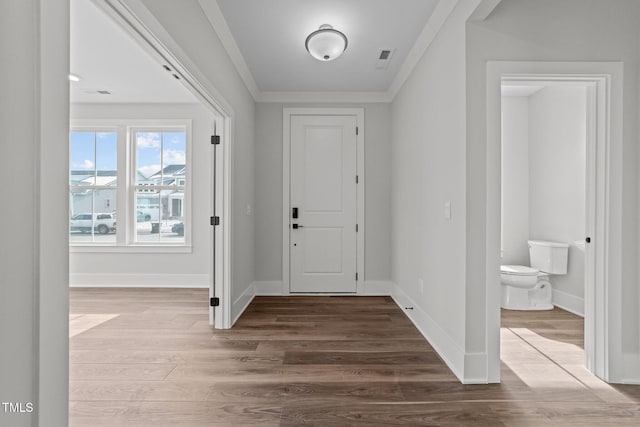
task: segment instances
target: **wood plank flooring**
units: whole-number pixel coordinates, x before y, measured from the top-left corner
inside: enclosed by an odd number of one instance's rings
[[[558,309],[544,312],[502,312],[502,384],[462,385],[389,297],[257,297],[232,330],[213,330],[207,323],[207,290],[143,289],[71,289],[71,296],[70,381],[70,425],[75,426],[264,426],[388,426],[399,425],[426,426],[640,426],[640,386],[611,386],[590,375],[583,367],[583,319]]]

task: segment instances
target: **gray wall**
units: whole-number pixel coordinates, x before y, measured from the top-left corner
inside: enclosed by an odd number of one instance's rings
[[[556,241],[570,244],[567,276],[552,276],[553,289],[584,299],[584,252],[575,245],[576,240],[583,240],[586,235],[585,221],[586,205],[585,195],[586,177],[586,89],[579,87],[547,87],[531,96],[529,110],[529,150],[530,190],[529,215],[530,221],[529,234],[532,239]]]
[[[67,233],[68,137],[69,5],[67,0],[12,0],[0,2],[0,53],[3,58],[3,77],[0,81],[0,126],[4,134],[0,142],[4,161],[0,173],[2,201],[11,201],[0,210],[0,221],[4,226],[0,240],[0,401],[34,405],[34,413],[8,414],[0,407],[0,426],[67,426],[68,394],[68,260]]]
[[[231,233],[232,249],[231,296],[233,302],[237,302],[232,309],[231,318],[235,319],[244,304],[239,300],[250,287],[254,280],[254,248],[255,242],[253,210],[254,194],[255,102],[244,84],[217,35],[196,0],[186,0],[178,2],[171,0],[143,0],[144,4],[153,15],[146,24],[158,34],[165,30],[182,52],[174,52],[183,63],[190,64],[190,72],[213,93],[220,93],[233,110],[232,148],[233,152],[232,201],[232,229]]]
[[[529,233],[529,104],[528,97],[502,97],[502,161],[501,165],[502,175],[502,233],[501,237],[502,259],[501,264],[529,265],[529,255],[526,241],[530,238]]]
[[[478,1],[460,1],[392,103],[392,278],[397,286],[397,294],[415,309],[407,311],[459,378],[465,377],[465,360],[466,338],[472,335],[465,332],[465,322],[470,316],[465,292],[466,280],[465,250],[467,225],[466,202],[466,146],[465,33],[464,24]],[[470,306],[472,310],[483,303],[484,295],[479,295]],[[444,216],[446,202],[451,203],[451,219]],[[484,345],[484,328],[479,328],[479,339]]]
[[[611,350],[611,376],[620,380],[623,374],[637,379],[640,375],[637,362],[640,349],[640,333],[638,277],[638,177],[637,173],[638,155],[638,74],[640,27],[636,24],[640,18],[640,2],[633,0],[618,0],[614,8],[608,0],[535,0],[503,0],[485,22],[467,24],[467,79],[469,142],[468,182],[473,183],[467,190],[471,196],[470,214],[483,221],[470,226],[482,226],[486,209],[486,157],[487,149],[486,132],[487,94],[486,71],[487,61],[495,60],[518,61],[620,61],[624,67],[622,111],[615,111],[622,124],[622,142],[609,153],[616,160],[612,169],[622,174],[615,181],[611,195],[612,211],[610,236],[612,244],[608,255],[616,271],[608,301],[612,308],[608,322],[615,332],[610,336],[616,344]],[[487,255],[482,232],[478,232],[467,242],[470,276],[484,276]],[[476,324],[484,324],[488,315],[480,310],[475,318]]]
[[[300,107],[363,107],[365,111],[365,217],[366,224],[365,235],[365,280],[389,280],[391,276],[390,271],[391,246],[390,225],[390,169],[389,165],[391,154],[390,131],[390,104],[302,104],[258,103],[256,109],[256,157],[255,182],[256,204],[255,214],[256,234],[255,256],[257,281],[282,281],[282,178],[283,108]]]

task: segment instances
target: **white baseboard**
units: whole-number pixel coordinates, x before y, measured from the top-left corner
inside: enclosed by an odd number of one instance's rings
[[[232,314],[231,319],[232,319],[231,326],[233,326],[249,305],[255,296],[255,287],[253,282],[252,284],[248,286],[246,290],[237,298],[233,302],[231,309]]]
[[[370,296],[391,296],[393,291],[394,285],[391,281],[375,281],[370,280],[366,281],[358,282],[357,289],[357,295]]]
[[[585,305],[584,303],[584,299],[558,290],[556,289],[552,289],[552,301],[554,305],[558,307],[582,317],[584,317],[585,310],[584,309]]]
[[[391,296],[394,285],[389,281],[361,281],[363,282],[358,282],[356,295],[377,296]],[[253,283],[255,290],[255,296],[273,296],[288,295],[288,293],[284,286],[282,281],[257,281]],[[321,293],[317,295],[328,295]],[[337,293],[334,295],[342,295]]]
[[[445,331],[405,293],[395,284],[392,297],[396,303],[409,318],[420,332],[436,351],[461,382],[466,383],[464,374],[465,370],[465,352],[446,331]]]
[[[123,287],[166,288],[209,288],[209,274],[83,274],[79,273],[77,274],[70,274],[69,283],[71,287]]]
[[[279,296],[284,295],[283,286],[283,281],[257,281],[253,283],[255,290],[255,296]]]

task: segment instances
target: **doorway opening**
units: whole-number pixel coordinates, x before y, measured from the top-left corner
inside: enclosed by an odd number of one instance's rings
[[[621,325],[610,317],[611,309],[621,302],[611,298],[619,293],[621,267],[611,261],[610,252],[620,245],[618,233],[611,232],[620,226],[616,219],[622,213],[622,205],[615,189],[621,183],[621,165],[622,127],[621,115],[622,83],[622,68],[620,63],[587,62],[512,62],[494,61],[487,65],[487,172],[486,267],[488,381],[500,382],[500,321],[501,291],[500,262],[502,218],[501,176],[502,162],[502,96],[501,89],[504,81],[512,84],[536,82],[539,86],[570,85],[586,88],[587,117],[585,177],[585,237],[591,241],[585,245],[584,332],[585,365],[588,370],[605,381],[612,381],[611,370],[615,357],[610,350],[619,345],[619,334],[614,333]]]
[[[91,257],[102,268],[73,271],[69,280],[74,286],[155,287],[208,288],[208,298],[203,298],[203,311],[208,310],[208,323],[218,328],[230,328],[230,234],[232,219],[230,214],[231,162],[231,124],[233,111],[220,95],[202,85],[177,57],[184,57],[175,44],[160,40],[156,35],[169,36],[145,25],[136,13],[119,1],[85,2],[72,2],[72,55],[88,57],[113,55],[94,61],[79,61],[74,64],[87,70],[79,73],[85,81],[71,87],[76,98],[71,117],[92,124],[96,141],[107,127],[113,134],[112,177],[108,183],[99,163],[99,142],[93,142],[94,156],[87,163],[94,169],[94,177],[89,177],[94,192],[111,184],[109,204],[101,203],[113,211],[113,227],[83,247],[73,247],[74,265],[86,267],[85,259]],[[97,31],[113,35],[104,46],[91,46],[92,40],[103,40],[100,36],[82,38],[83,32]],[[85,89],[95,82],[107,82],[120,87],[114,91]],[[168,93],[163,95],[162,82],[166,82]],[[90,208],[96,204],[94,194]],[[100,96],[101,103],[91,100]]]
[[[584,297],[587,281],[593,269],[586,261],[588,235],[593,226],[586,220],[594,218],[593,205],[587,202],[587,194],[594,193],[587,175],[588,147],[594,146],[589,137],[595,135],[595,123],[588,111],[595,111],[595,98],[589,95],[593,83],[516,79],[503,77],[501,84],[501,229],[500,250],[501,360],[505,367],[530,385],[552,380],[572,386],[583,381],[584,353]]]

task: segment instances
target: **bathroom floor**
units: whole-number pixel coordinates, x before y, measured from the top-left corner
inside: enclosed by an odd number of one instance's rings
[[[621,396],[619,392],[594,376],[585,369],[584,357],[584,319],[578,316],[558,308],[547,311],[525,311],[501,310],[501,342],[502,378],[514,376],[531,387],[553,390],[578,391],[589,389],[600,398],[615,401]]]

